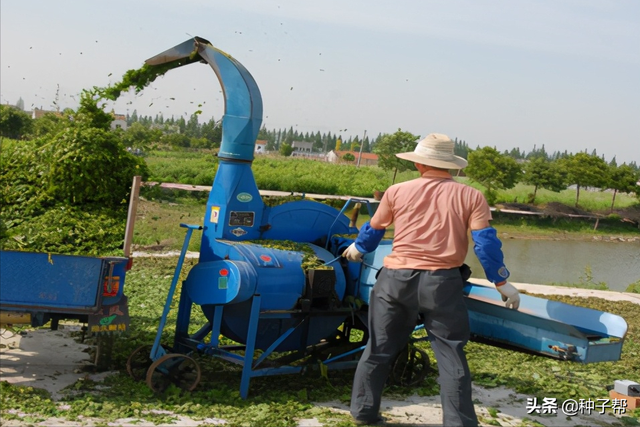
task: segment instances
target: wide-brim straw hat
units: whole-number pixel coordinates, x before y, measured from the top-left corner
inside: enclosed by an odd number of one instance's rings
[[[425,165],[443,169],[461,169],[467,166],[468,162],[464,158],[454,155],[454,142],[447,135],[434,133],[428,135],[423,139],[419,141],[414,151],[395,154],[398,158]]]

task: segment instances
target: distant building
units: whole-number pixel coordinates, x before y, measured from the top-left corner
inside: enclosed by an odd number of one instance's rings
[[[32,118],[34,119],[38,119],[46,115],[47,114],[53,114],[59,117],[62,117],[62,113],[58,111],[50,110],[45,110],[41,108],[35,108],[32,112]]]
[[[295,153],[311,153],[313,150],[313,143],[311,142],[297,141],[293,141],[292,144],[293,151],[292,155]]]
[[[350,151],[341,151],[331,150],[326,156],[326,160],[329,162],[335,163],[358,164],[358,160],[360,157],[360,165],[365,166],[372,166],[378,164],[378,156],[373,153],[362,153]],[[344,160],[344,156],[347,154],[351,154],[354,158],[352,161]]]
[[[110,126],[112,130],[118,129],[127,130],[128,126],[126,118],[126,115],[121,114],[117,114],[112,111],[111,114],[114,118]]]
[[[292,152],[291,157],[304,158],[315,160],[324,161],[326,160],[326,156],[324,153],[314,152]]]
[[[127,130],[128,127],[127,122],[126,120],[119,119],[115,119],[117,120],[112,121],[110,126],[112,130],[118,129]]]
[[[262,154],[266,153],[266,150],[267,140],[256,140],[254,152],[256,154]]]

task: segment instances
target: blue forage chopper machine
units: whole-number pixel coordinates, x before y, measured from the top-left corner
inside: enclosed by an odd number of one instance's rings
[[[392,240],[384,239],[375,251],[365,255],[363,263],[349,263],[339,256],[354,240],[358,230],[345,214],[347,207],[363,202],[372,216],[373,206],[368,199],[349,199],[341,210],[314,201],[298,200],[271,207],[263,202],[251,169],[256,138],[262,122],[262,99],[257,85],[250,73],[235,59],[214,47],[206,40],[196,36],[146,61],[147,65],[174,68],[196,62],[208,63],[218,77],[225,98],[225,110],[218,168],[208,200],[203,225],[185,225],[186,235],[154,343],[134,350],[127,363],[128,372],[136,379],[144,379],[153,391],[161,391],[171,384],[193,391],[200,381],[201,371],[193,353],[206,354],[242,366],[240,396],[247,398],[251,377],[300,373],[312,367],[328,370],[354,367],[367,339],[367,310],[370,292],[383,259],[391,250]],[[465,289],[473,338],[487,343],[584,363],[619,359],[627,326],[623,319],[616,315],[523,295],[519,311],[506,309],[498,293],[491,287],[468,283]],[[173,347],[160,344],[193,230],[202,230],[200,257],[181,284]],[[430,369],[427,353],[411,345],[397,357],[390,380],[406,385],[418,383]],[[203,325],[193,325],[193,306],[199,306],[206,319]],[[305,262],[311,255],[318,258],[323,265],[304,269]],[[279,249],[272,242],[294,244]]]

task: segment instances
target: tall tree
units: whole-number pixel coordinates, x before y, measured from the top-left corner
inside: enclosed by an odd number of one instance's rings
[[[456,137],[454,140],[454,154],[461,157],[466,159],[468,156],[468,152],[469,150],[467,145],[465,141],[462,140],[458,141]]]
[[[146,127],[139,122],[135,122],[122,133],[122,139],[125,146],[145,151],[149,149],[151,143],[159,141],[162,134],[159,129],[151,129]]]
[[[392,182],[394,184],[398,172],[414,169],[414,165],[410,162],[396,157],[397,153],[412,151],[415,149],[417,141],[420,137],[399,129],[393,134],[386,134],[381,137],[379,142],[377,142],[374,148],[374,153],[378,155],[378,166],[385,170],[394,170]]]
[[[185,129],[185,133],[188,137],[192,138],[196,138],[200,137],[200,127],[198,118],[198,114],[193,113],[186,124]]]
[[[613,213],[616,196],[618,192],[629,193],[635,193],[636,195],[640,195],[640,186],[636,185],[640,178],[640,174],[628,165],[624,164],[620,166],[610,166],[608,188],[615,190],[612,197],[611,210]]]
[[[222,133],[221,128],[221,122],[216,122],[213,116],[210,120],[202,124],[201,129],[201,137],[207,139],[209,147],[220,147]]]
[[[179,119],[177,119],[176,123],[178,127],[179,131],[179,133],[184,134],[186,129],[186,122],[183,116],[180,116]]]
[[[524,172],[522,182],[534,186],[534,191],[529,200],[530,203],[535,203],[538,188],[544,188],[556,192],[566,189],[566,183],[567,175],[563,168],[556,162],[549,162],[540,155],[527,162],[524,166]]]
[[[590,155],[584,152],[580,152],[574,155],[571,155],[561,161],[568,175],[568,184],[576,184],[576,197],[575,206],[577,207],[579,203],[580,187],[589,187],[606,188],[608,180],[608,176],[609,168],[606,162],[596,155]]]
[[[8,138],[19,139],[26,135],[31,131],[33,124],[33,118],[23,111],[8,105],[0,105],[0,135]]]
[[[127,120],[127,125],[129,126],[133,123],[138,121],[138,115],[137,110],[134,109],[133,113],[132,114]]]
[[[293,147],[289,144],[287,142],[283,142],[280,146],[279,151],[280,154],[286,157],[291,156],[291,155],[293,151]]]
[[[480,183],[486,188],[485,192],[485,196],[490,204],[494,204],[497,196],[496,189],[508,189],[513,188],[520,178],[522,174],[521,166],[512,158],[501,154],[497,149],[490,147],[482,147],[484,148],[474,150],[469,153],[468,161],[469,163],[464,172],[475,181]]]

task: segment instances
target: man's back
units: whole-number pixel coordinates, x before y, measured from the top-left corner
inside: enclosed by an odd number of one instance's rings
[[[385,258],[384,266],[388,268],[407,268],[433,270],[459,267],[463,263],[468,251],[468,230],[484,226],[491,218],[489,207],[481,193],[477,190],[453,180],[448,171],[432,170],[423,174],[420,178],[391,186],[385,193],[378,210],[371,221],[373,227],[385,228],[394,222],[394,240],[392,253]]]

